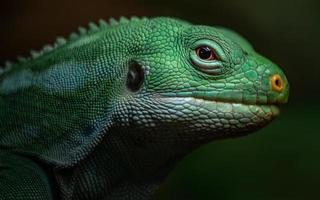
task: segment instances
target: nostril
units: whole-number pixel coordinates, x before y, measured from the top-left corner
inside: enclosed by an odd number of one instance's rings
[[[270,81],[271,89],[277,92],[281,92],[282,91],[284,87],[284,83],[281,77],[277,74],[275,75],[274,75],[270,77]]]
[[[282,86],[282,83],[280,79],[276,79],[275,82],[275,86],[279,88],[283,87]]]

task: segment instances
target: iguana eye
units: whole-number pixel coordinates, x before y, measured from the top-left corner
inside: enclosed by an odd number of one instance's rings
[[[213,40],[206,39],[202,39],[197,41],[192,44],[190,54],[190,58],[193,66],[198,70],[207,74],[212,75],[219,75],[227,71],[227,64],[228,60],[227,57],[222,48],[218,43]]]
[[[198,57],[203,60],[217,60],[217,57],[214,51],[214,50],[207,46],[201,46],[195,49],[195,50]]]

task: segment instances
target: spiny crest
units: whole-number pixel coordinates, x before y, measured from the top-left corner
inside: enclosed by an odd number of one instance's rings
[[[98,24],[92,23],[94,22],[89,22],[88,27],[89,28],[85,28],[81,26],[78,28],[78,32],[72,32],[66,40],[64,37],[57,37],[56,40],[53,45],[48,44],[43,47],[40,51],[31,50],[30,53],[31,57],[24,57],[18,56],[17,59],[17,63],[13,63],[9,61],[5,62],[5,67],[0,67],[0,75],[4,72],[9,70],[13,65],[18,64],[22,64],[30,60],[35,59],[57,48],[62,46],[71,41],[77,40],[83,36],[111,27],[119,25],[126,24],[132,22],[138,22],[145,21],[148,19],[145,17],[139,18],[135,16],[130,17],[129,19],[125,17],[121,16],[118,21],[114,18],[110,18],[108,22],[102,19],[98,20]]]

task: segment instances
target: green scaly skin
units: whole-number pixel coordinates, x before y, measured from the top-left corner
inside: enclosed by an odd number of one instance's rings
[[[111,19],[109,24],[101,21],[99,27],[91,23],[88,30],[80,27],[80,34],[71,34],[70,39],[59,38],[54,46],[46,46],[42,52],[32,52],[33,56],[7,67],[0,77],[0,199],[148,199],[153,192],[179,159],[199,146],[215,139],[239,136],[250,133],[268,124],[279,112],[276,104],[285,103],[288,98],[289,85],[284,74],[275,64],[256,53],[248,42],[234,32],[223,28],[194,25],[184,21],[170,18],[139,19],[135,17],[129,20],[122,17],[119,21]],[[213,61],[199,58],[196,49],[201,46],[211,47],[216,57]],[[277,74],[281,78],[282,90],[275,90],[269,78]]]

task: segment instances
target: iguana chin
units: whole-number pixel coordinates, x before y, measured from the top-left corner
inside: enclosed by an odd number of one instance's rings
[[[101,20],[98,26],[90,22],[89,29],[79,28],[79,34],[72,33],[69,39],[58,38],[53,46],[48,45],[40,52],[31,51],[31,58],[19,58],[19,62],[12,64],[8,63],[0,78],[0,199],[147,199],[179,159],[199,146],[216,139],[240,136],[250,133],[268,124],[279,112],[276,105],[287,102],[289,90],[288,82],[283,72],[272,62],[256,53],[248,42],[240,36],[226,28],[195,25],[177,19],[162,17],[149,19],[135,17],[128,19],[122,17],[118,20],[111,19],[109,23]]]

